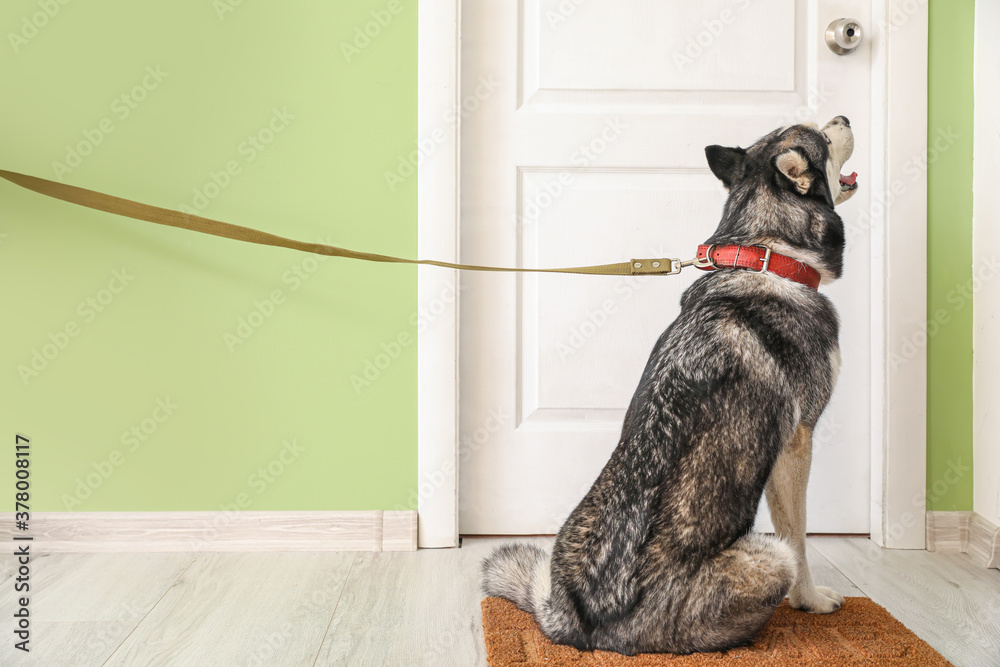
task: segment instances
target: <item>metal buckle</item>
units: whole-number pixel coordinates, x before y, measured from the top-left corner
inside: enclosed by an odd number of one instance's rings
[[[762,268],[757,273],[762,273],[767,272],[769,268],[769,264],[771,257],[772,251],[770,247],[763,245],[755,245],[754,247],[761,248],[765,250],[765,256],[762,258],[763,264]]]
[[[698,268],[711,267],[713,270],[718,268],[712,256],[712,253],[716,246],[715,244],[709,246],[704,259],[698,258],[691,264]]]

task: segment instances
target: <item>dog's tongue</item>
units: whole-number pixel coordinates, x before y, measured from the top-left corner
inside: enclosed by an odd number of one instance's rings
[[[840,178],[840,183],[846,185],[850,186],[855,184],[857,177],[857,172],[852,172],[849,176],[845,176],[841,175]]]

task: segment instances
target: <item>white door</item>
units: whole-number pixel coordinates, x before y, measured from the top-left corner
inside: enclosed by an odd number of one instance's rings
[[[860,191],[839,209],[850,231],[843,280],[821,290],[833,299],[841,315],[843,367],[834,397],[815,434],[815,451],[808,501],[809,532],[869,533],[869,310],[869,237],[860,219],[870,204],[864,178],[870,173],[871,54],[867,41],[850,56],[833,55],[822,37],[828,22],[839,17],[857,18],[872,33],[870,0],[828,2],[784,0],[523,0],[519,3],[473,0],[462,7],[461,258],[470,263],[554,267],[623,261],[635,257],[694,257],[696,246],[710,235],[719,221],[725,192],[705,164],[704,147],[711,144],[746,145],[779,126],[848,115],[855,130],[856,150],[846,169],[860,173]],[[460,297],[460,532],[467,534],[551,534],[557,529],[594,480],[617,443],[624,414],[655,340],[679,312],[679,295],[701,272],[687,268],[680,276],[626,277],[462,273]],[[770,530],[763,502],[757,527]]]

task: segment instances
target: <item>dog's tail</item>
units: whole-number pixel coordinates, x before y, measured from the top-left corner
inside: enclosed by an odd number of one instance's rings
[[[483,589],[487,595],[505,598],[513,602],[521,609],[535,615],[542,611],[549,597],[551,588],[550,569],[550,556],[546,551],[534,545],[511,543],[496,548],[482,563]]]

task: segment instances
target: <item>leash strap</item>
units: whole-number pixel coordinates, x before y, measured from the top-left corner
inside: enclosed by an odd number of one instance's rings
[[[131,200],[20,173],[0,170],[0,177],[22,187],[40,194],[82,206],[135,219],[245,242],[287,248],[322,255],[377,262],[431,265],[447,268],[478,271],[585,274],[598,275],[672,275],[680,272],[682,266],[691,265],[694,260],[686,262],[670,258],[633,259],[628,262],[565,268],[511,268],[454,263],[434,260],[416,260],[374,253],[362,252],[320,243],[308,243],[275,235],[255,229],[145,204]]]

